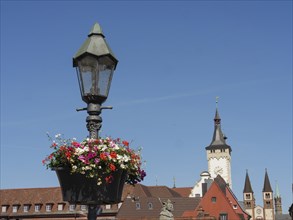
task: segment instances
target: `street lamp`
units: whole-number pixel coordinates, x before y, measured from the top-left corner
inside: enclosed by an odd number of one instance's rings
[[[89,115],[86,120],[90,138],[98,138],[98,132],[101,128],[102,118],[98,115],[100,115],[102,109],[110,108],[112,107],[101,107],[102,103],[107,99],[111,84],[112,77],[115,69],[117,65],[118,61],[107,43],[101,29],[100,25],[97,22],[92,28],[89,34],[87,39],[80,48],[77,52],[73,58],[73,67],[76,67],[79,84],[82,100],[87,103],[87,108],[77,110],[87,110]]]
[[[86,40],[77,52],[73,58],[73,67],[76,67],[79,84],[82,100],[87,103],[87,108],[77,109],[78,110],[87,110],[88,114],[86,121],[90,139],[91,138],[97,139],[99,136],[98,132],[101,128],[102,118],[99,116],[102,109],[112,108],[110,107],[101,107],[102,103],[106,101],[110,89],[112,77],[118,61],[106,41],[101,28],[97,22],[92,28]],[[98,207],[96,204],[89,204],[88,209],[88,220],[95,220],[97,215]]]

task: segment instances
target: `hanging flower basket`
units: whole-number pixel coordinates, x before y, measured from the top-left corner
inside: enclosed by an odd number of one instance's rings
[[[77,142],[73,139],[65,139],[60,135],[56,135],[54,139],[49,136],[53,143],[51,146],[54,150],[51,154],[44,159],[43,163],[46,167],[56,171],[62,192],[63,200],[74,203],[87,204],[111,204],[120,202],[124,184],[128,183],[133,185],[143,180],[146,174],[141,167],[141,160],[140,151],[137,152],[131,149],[128,142],[117,139],[106,138],[92,139],[87,139],[80,143]]]
[[[119,203],[121,200],[122,193],[126,178],[127,178],[127,173],[121,169],[116,171],[112,173],[113,180],[110,183],[104,182],[97,186],[97,178],[88,178],[81,174],[76,173],[71,175],[69,168],[54,168],[51,170],[55,170],[61,187],[62,195],[64,201],[68,201],[69,203],[82,204],[110,204]]]

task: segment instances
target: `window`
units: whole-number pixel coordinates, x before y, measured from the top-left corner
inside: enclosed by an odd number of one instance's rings
[[[62,211],[64,207],[64,204],[60,203],[59,202],[57,209],[59,210],[57,211]]]
[[[266,199],[270,199],[270,193],[265,193],[265,197]]]
[[[270,201],[266,201],[266,208],[270,208],[271,204],[271,202]]]
[[[24,205],[23,207],[23,211],[26,212],[28,212],[30,208],[30,205]]]
[[[227,213],[221,213],[220,216],[220,220],[228,220],[228,216]]]
[[[136,209],[140,209],[141,207],[139,202],[137,202],[136,205]]]
[[[87,205],[82,205],[80,206],[81,210],[82,211],[87,211]]]
[[[251,195],[250,194],[246,194],[246,199],[251,199]]]
[[[105,209],[109,210],[110,208],[111,210],[111,206],[112,205],[109,204],[105,205]]]
[[[150,201],[148,204],[148,209],[153,209],[153,205]]]
[[[75,205],[74,204],[70,204],[69,207],[69,211],[74,211],[75,209]]]
[[[7,205],[3,205],[1,211],[3,212],[1,213],[6,213],[8,208],[8,206]]]
[[[40,204],[36,204],[35,207],[35,212],[40,212],[41,206]]]
[[[237,205],[233,205],[233,209],[237,209]]]
[[[251,208],[251,202],[246,202],[246,206],[247,208]]]
[[[211,200],[212,203],[216,203],[216,197],[212,197]]]
[[[52,208],[52,204],[46,204],[46,212],[51,212]]]
[[[16,213],[18,211],[19,207],[19,205],[13,205],[13,213]]]

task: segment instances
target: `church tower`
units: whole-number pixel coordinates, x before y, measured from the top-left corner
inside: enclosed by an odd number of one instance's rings
[[[276,182],[276,187],[274,199],[275,205],[275,214],[278,215],[282,215],[282,203],[281,196],[280,196],[278,184]]]
[[[245,186],[244,184],[243,194],[243,198],[244,202],[245,210],[251,217],[251,219],[255,219],[254,213],[255,203],[254,193],[251,186],[250,179],[248,173],[248,171],[246,171]]]
[[[270,183],[267,171],[266,169],[265,174],[263,190],[263,194],[264,212],[264,219],[267,220],[275,220],[274,210],[273,199],[273,192]]]
[[[229,186],[231,189],[232,187],[231,170],[231,152],[232,150],[230,146],[226,144],[226,139],[227,139],[223,134],[221,128],[221,120],[217,107],[216,110],[214,121],[214,132],[211,144],[205,148],[207,153],[208,167],[208,171],[213,179],[219,174],[226,182]]]

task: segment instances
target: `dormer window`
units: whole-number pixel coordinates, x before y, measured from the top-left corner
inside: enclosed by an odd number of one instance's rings
[[[140,209],[141,207],[139,202],[137,202],[136,205],[136,209]]]
[[[25,204],[23,207],[23,212],[29,212],[30,206],[29,204]]]
[[[64,204],[63,203],[59,203],[57,208],[59,212],[60,211],[63,211],[64,207]]]
[[[153,205],[150,201],[148,204],[148,209],[152,210],[153,209]]]
[[[40,212],[41,208],[41,204],[35,204],[35,212]]]
[[[19,207],[19,205],[13,205],[12,212],[15,213],[18,211]]]
[[[80,207],[81,211],[87,211],[87,205],[81,205]]]
[[[6,213],[8,209],[8,205],[2,205],[1,211],[2,213]]]
[[[46,204],[46,212],[51,212],[52,210],[52,204]]]
[[[69,211],[75,211],[76,206],[74,205],[76,204],[70,204],[69,207]]]

